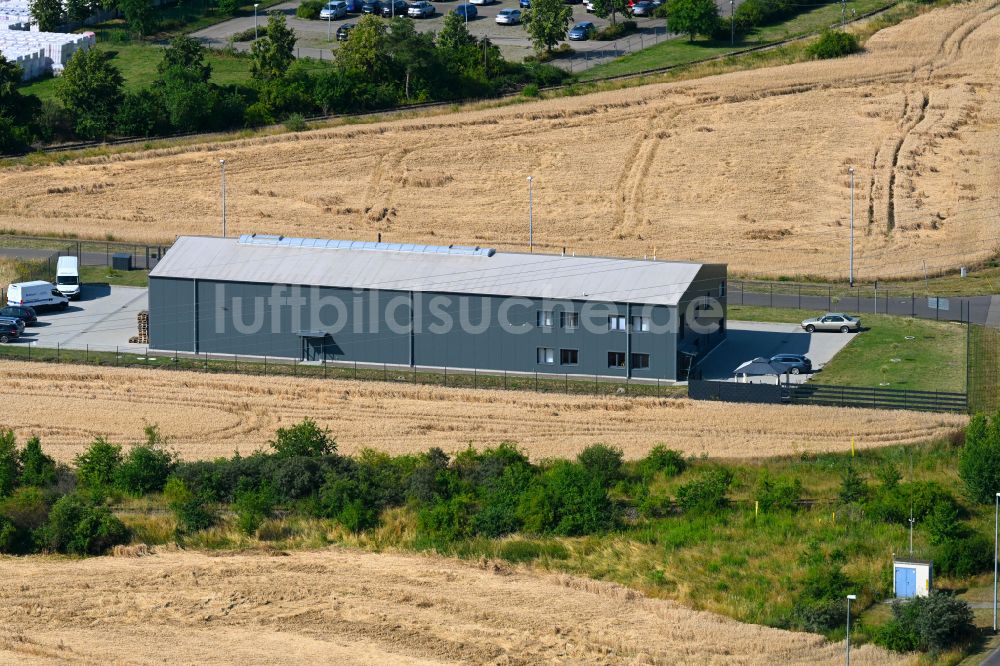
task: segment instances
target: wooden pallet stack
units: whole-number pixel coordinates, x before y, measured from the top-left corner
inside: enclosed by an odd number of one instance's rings
[[[149,315],[148,311],[144,310],[139,312],[137,317],[138,325],[138,335],[129,338],[129,344],[148,344],[148,331]]]

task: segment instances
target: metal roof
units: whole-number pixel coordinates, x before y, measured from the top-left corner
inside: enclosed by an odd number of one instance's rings
[[[693,263],[497,252],[468,254],[356,247],[350,240],[319,245],[294,242],[298,239],[247,242],[232,238],[186,236],[179,238],[150,273],[152,277],[387,290],[583,300],[644,304],[675,305],[696,277],[703,264]]]

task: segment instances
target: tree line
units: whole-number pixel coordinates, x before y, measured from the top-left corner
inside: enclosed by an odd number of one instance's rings
[[[112,136],[152,136],[272,124],[296,115],[343,113],[392,108],[397,105],[431,101],[491,97],[529,84],[550,85],[562,81],[567,74],[554,67],[538,63],[515,64],[504,59],[498,48],[487,39],[471,35],[460,17],[449,14],[439,34],[418,32],[411,21],[401,18],[387,23],[373,16],[362,16],[330,66],[313,73],[294,57],[296,38],[282,14],[272,13],[249,54],[251,73],[249,84],[221,86],[211,82],[212,68],[206,60],[206,48],[188,36],[176,37],[164,51],[153,83],[146,88],[127,90],[123,76],[104,50],[78,51],[66,65],[55,90],[59,105],[42,104],[36,97],[19,93],[20,69],[0,56],[0,152],[17,153],[33,143],[70,139],[100,139]]]

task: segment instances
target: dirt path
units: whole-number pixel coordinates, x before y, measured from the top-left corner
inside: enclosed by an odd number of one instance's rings
[[[626,588],[563,576],[545,576],[430,557],[329,550],[278,556],[259,555],[221,556],[175,552],[140,558],[96,558],[82,561],[37,557],[0,559],[0,663],[221,664],[540,664],[837,664],[843,660],[843,645],[826,643],[822,637],[747,625],[664,601],[646,599]],[[901,660],[868,646],[851,652],[856,664],[890,665]]]

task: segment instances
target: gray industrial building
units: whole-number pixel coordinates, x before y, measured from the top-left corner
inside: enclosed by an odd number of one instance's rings
[[[149,344],[156,350],[428,367],[609,376],[668,380],[685,379],[690,369],[725,337],[726,265],[500,252],[486,248],[416,245],[244,235],[238,238],[180,237],[149,275]]]

